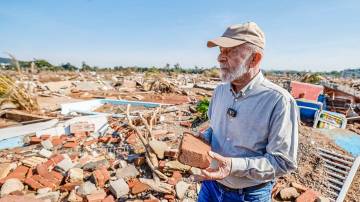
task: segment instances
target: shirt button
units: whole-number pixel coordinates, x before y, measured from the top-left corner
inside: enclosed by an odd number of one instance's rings
[[[239,99],[235,99],[235,102],[239,101],[237,100]]]
[[[226,138],[227,141],[230,141],[230,138]]]

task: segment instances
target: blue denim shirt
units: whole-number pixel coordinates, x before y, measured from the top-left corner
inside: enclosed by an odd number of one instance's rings
[[[207,140],[211,145],[212,150],[226,157],[232,157],[232,163],[231,174],[227,178],[218,181],[228,187],[239,189],[256,185],[265,182],[273,180],[276,176],[281,176],[292,170],[296,169],[297,165],[298,131],[298,109],[295,101],[287,91],[266,79],[260,71],[237,95],[232,89],[230,83],[220,84],[214,91],[210,104],[208,114],[210,121],[210,128],[203,133],[203,138]],[[237,111],[236,117],[232,117],[226,113],[230,107]]]

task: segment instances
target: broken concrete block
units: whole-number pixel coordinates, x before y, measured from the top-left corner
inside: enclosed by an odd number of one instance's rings
[[[180,199],[183,199],[187,190],[190,186],[191,185],[183,181],[179,181],[176,185],[175,188],[177,197]]]
[[[40,194],[48,193],[48,192],[52,191],[51,188],[47,187],[43,188],[41,188],[37,190],[37,193]]]
[[[74,165],[70,158],[68,157],[69,158],[65,158],[56,165],[57,170],[61,171],[66,172],[70,169],[74,167]]]
[[[86,183],[81,184],[77,191],[79,195],[84,196],[89,195],[96,191],[97,189],[95,185],[96,184],[94,184],[89,181],[84,182]]]
[[[70,182],[74,182],[83,181],[84,176],[84,172],[83,171],[81,168],[71,168],[69,171],[68,176],[69,174]]]
[[[165,162],[164,169],[164,170],[169,171],[173,171],[177,170],[179,171],[186,172],[190,170],[191,168],[191,166],[180,163],[182,162],[176,161],[167,161],[169,162]],[[160,161],[159,163],[159,168],[160,166]]]
[[[120,198],[120,197],[125,195],[129,193],[129,188],[126,182],[121,178],[115,181],[110,181],[110,187],[109,187],[111,192],[116,198]]]
[[[109,160],[103,159],[101,160],[87,163],[83,166],[83,170],[88,171],[93,171],[101,167],[106,166],[104,167],[109,167],[110,165],[108,161]]]
[[[41,142],[41,144],[44,148],[48,150],[52,150],[53,149],[53,145],[50,139],[48,139],[46,140]]]
[[[3,185],[2,185],[0,194],[1,196],[2,197],[11,193],[15,191],[22,191],[24,189],[24,185],[23,184],[20,180],[15,178],[10,178],[12,179],[7,179]]]
[[[286,201],[295,199],[296,198],[300,195],[296,189],[297,188],[292,187],[289,187],[285,188],[280,191],[280,195],[281,199]]]
[[[180,147],[180,151],[179,160],[182,163],[193,167],[197,167],[203,169],[208,168],[211,162],[211,157],[207,153],[211,150],[210,146],[201,140],[188,133],[185,133],[182,140]]]
[[[9,173],[12,168],[12,165],[9,163],[4,163],[0,164],[0,179],[5,178]]]
[[[36,198],[39,199],[46,201],[57,202],[59,198],[60,194],[60,192],[58,191],[54,191],[56,192],[50,192],[37,195]]]
[[[39,151],[39,155],[46,158],[50,158],[52,156],[52,152],[44,148],[43,148]]]
[[[134,165],[130,164],[126,166],[127,167],[117,169],[116,174],[117,177],[120,178],[130,178],[138,176],[140,174],[136,167]]]
[[[32,157],[26,158],[21,160],[21,162],[25,165],[29,167],[34,167],[47,161],[47,159],[41,157],[33,156]]]
[[[151,140],[150,142],[149,140],[149,145],[151,149],[152,149],[159,159],[163,159],[164,157],[164,153],[168,148],[167,144],[164,142],[156,140]]]
[[[74,123],[70,125],[70,133],[75,134],[75,133],[92,132],[95,130],[95,125],[91,123],[85,122],[76,122],[78,123]]]

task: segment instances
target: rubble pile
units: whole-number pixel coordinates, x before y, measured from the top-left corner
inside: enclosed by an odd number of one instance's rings
[[[178,148],[181,138],[166,130],[152,128],[156,128],[157,113],[156,109],[150,116],[139,114],[138,116],[131,114],[129,107],[127,110],[128,120],[112,118],[108,119],[110,127],[106,134],[100,136],[94,132],[94,125],[84,122],[73,123],[70,127],[71,136],[64,135],[58,136],[51,135],[33,136],[28,137],[28,146],[0,151],[0,156],[2,163],[0,169],[1,196],[9,199],[21,196],[36,199],[55,201],[101,201],[130,200],[158,201],[162,200],[171,201],[186,199],[195,202],[199,185],[191,181],[189,177],[193,168],[177,161],[179,152]],[[137,117],[134,121],[131,117]]]
[[[157,79],[151,78],[143,81],[142,74],[133,74],[125,76],[84,72],[78,73],[59,73],[60,76],[35,75],[32,84],[37,94],[41,110],[32,113],[46,115],[46,119],[53,118],[63,121],[91,114],[108,114],[106,129],[102,132],[95,131],[94,123],[83,121],[70,124],[68,135],[51,133],[26,136],[24,147],[0,150],[0,201],[145,201],[196,201],[201,184],[192,180],[191,175],[199,173],[199,168],[205,168],[211,163],[207,153],[209,146],[192,135],[205,127],[208,123],[195,123],[199,112],[196,107],[197,101],[210,97],[219,79],[195,75],[187,75],[169,76]],[[323,162],[318,153],[319,147],[346,154],[344,150],[335,145],[333,141],[307,126],[300,126],[298,162],[297,170],[277,180],[272,193],[273,201],[327,201],[328,196]],[[73,111],[65,115],[61,113],[61,104],[88,100],[92,98],[108,98],[129,101],[134,101],[134,105],[107,103],[96,107],[90,112]],[[36,120],[17,120],[13,123],[9,117],[2,116],[0,120],[0,128],[25,124],[46,120],[42,116]],[[359,173],[357,175],[345,201],[355,201],[359,196]],[[288,76],[271,75],[271,80],[283,87],[290,85]],[[149,108],[138,103],[144,102],[163,103],[159,108]],[[359,132],[358,123],[347,125],[348,129]],[[23,81],[31,76],[24,74]],[[55,107],[49,107],[51,103],[55,103]],[[294,76],[293,80],[302,80]]]

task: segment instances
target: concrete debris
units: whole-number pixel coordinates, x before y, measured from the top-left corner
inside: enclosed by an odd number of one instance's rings
[[[221,80],[200,74],[158,75],[144,74],[119,75],[95,72],[62,73],[58,75],[43,75],[37,80],[32,81],[32,85],[38,96],[39,110],[34,112],[14,111],[19,106],[11,102],[0,103],[0,178],[1,196],[0,201],[72,201],[76,202],[89,201],[111,202],[116,201],[196,201],[201,184],[192,180],[191,175],[197,175],[211,164],[211,158],[207,155],[211,148],[194,134],[209,127],[209,122],[198,118],[199,114],[196,103],[206,97],[211,97],[212,91]],[[272,193],[272,201],[326,201],[334,199],[326,191],[324,164],[318,157],[317,150],[318,145],[347,155],[345,150],[338,147],[326,137],[320,136],[310,127],[302,125],[299,128],[299,168],[292,173],[276,180]],[[330,92],[329,88],[297,82],[290,83],[287,75],[265,76],[283,87],[289,86],[293,88],[292,94],[300,98],[306,98],[314,102],[318,101],[319,94]],[[360,114],[360,107],[353,103],[360,103],[360,99],[349,96],[340,102],[342,94],[332,89],[333,96],[325,99],[321,106],[323,110],[327,106],[338,112],[344,111],[349,118],[349,105],[354,113]],[[358,133],[360,118],[353,115],[346,127]],[[360,190],[353,186],[348,195],[348,201],[356,201],[360,196]],[[302,78],[290,77],[295,81]],[[12,79],[20,75],[11,75]],[[309,86],[312,91],[306,91]],[[354,184],[359,184],[359,178]]]
[[[164,158],[164,154],[165,152],[168,148],[167,144],[164,142],[156,140],[151,140],[150,142],[149,140],[149,145],[151,148],[155,153],[159,159],[163,159]]]
[[[183,199],[185,195],[186,192],[190,186],[191,185],[183,181],[181,181],[177,183],[175,187],[176,188],[176,192],[177,196],[179,199]]]
[[[116,173],[116,177],[119,178],[132,178],[136,177],[140,174],[136,167],[134,165],[130,164],[126,166],[127,167],[117,169]]]
[[[297,190],[293,187],[288,187],[290,188],[285,188],[280,191],[280,195],[281,199],[286,201],[295,199],[300,195]]]
[[[115,198],[119,198],[129,193],[129,188],[128,184],[124,181],[125,180],[121,178],[119,179],[114,181],[110,181],[110,191],[114,194]]]
[[[79,195],[83,196],[92,194],[93,193],[98,189],[96,188],[95,184],[94,184],[89,181],[85,181],[87,182],[82,183],[77,191]]]
[[[52,156],[52,152],[44,148],[39,151],[39,155],[46,158],[50,158]]]
[[[6,180],[4,184],[2,185],[1,190],[1,194],[0,192],[1,197],[2,197],[16,191],[22,191],[24,189],[24,185],[23,184],[19,179],[13,178],[11,179]]]

